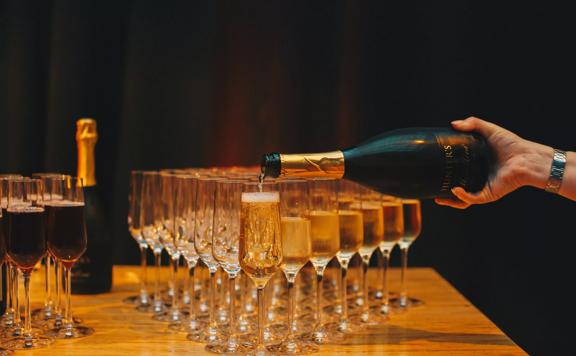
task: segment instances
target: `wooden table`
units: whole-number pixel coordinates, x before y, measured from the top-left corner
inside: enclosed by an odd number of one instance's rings
[[[394,315],[388,325],[376,333],[354,337],[350,345],[331,345],[321,346],[318,355],[335,355],[343,353],[351,355],[368,354],[404,355],[413,354],[462,355],[466,354],[489,355],[513,355],[526,353],[520,348],[431,268],[412,268],[410,272],[410,292],[425,301],[425,305],[412,309],[406,313]],[[74,313],[97,331],[88,338],[73,340],[59,340],[46,349],[16,353],[24,355],[70,355],[77,356],[96,355],[100,356],[115,355],[156,355],[179,354],[196,355],[205,354],[204,345],[186,341],[184,333],[174,334],[167,331],[166,324],[151,320],[150,315],[135,311],[133,307],[122,303],[122,299],[137,290],[138,268],[130,266],[114,266],[114,290],[107,294],[73,297]],[[34,304],[39,305],[42,299],[41,286],[37,280],[33,285]],[[391,278],[392,289],[398,287],[398,272],[392,269]],[[42,273],[37,273],[36,280]]]

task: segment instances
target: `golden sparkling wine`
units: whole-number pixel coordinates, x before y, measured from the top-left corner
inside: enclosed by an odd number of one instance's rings
[[[384,224],[383,220],[382,207],[379,202],[363,202],[361,206],[361,211],[363,219],[364,237],[363,243],[360,252],[361,255],[370,254],[377,248],[380,242],[382,242],[384,235]]]
[[[302,217],[281,217],[282,233],[282,255],[283,259],[281,268],[287,272],[295,273],[306,264],[310,257],[312,249],[310,234],[311,226],[309,219]]]
[[[338,255],[344,257],[349,258],[361,248],[363,241],[363,220],[361,211],[347,210],[340,210],[338,213],[339,218],[340,236],[340,250]]]
[[[421,209],[419,200],[411,200],[403,200],[404,228],[404,232],[402,238],[399,242],[401,248],[407,247],[420,235],[421,231]]]
[[[311,211],[308,216],[311,223],[312,254],[310,259],[313,264],[318,265],[323,265],[328,263],[336,254],[340,250],[339,227],[339,217],[337,212],[325,211]]]
[[[279,196],[278,192],[252,192],[248,193],[242,193],[241,212],[241,226],[239,256],[240,264],[245,273],[252,279],[258,288],[262,288],[273,274],[278,270],[282,260],[282,251],[281,228],[279,209]]]
[[[382,203],[382,207],[384,227],[384,235],[383,240],[380,244],[380,249],[390,251],[399,240],[403,237],[404,231],[403,206],[401,202],[391,201]]]

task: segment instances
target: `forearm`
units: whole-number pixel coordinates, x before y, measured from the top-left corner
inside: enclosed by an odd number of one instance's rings
[[[554,151],[552,147],[528,141],[525,152],[523,155],[524,177],[525,177],[524,184],[542,189],[546,187],[550,174]],[[561,187],[559,194],[569,199],[576,201],[576,152],[567,152],[567,161]]]

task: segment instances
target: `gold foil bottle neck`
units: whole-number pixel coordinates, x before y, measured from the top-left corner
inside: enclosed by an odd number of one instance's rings
[[[90,118],[82,118],[76,121],[77,128],[76,133],[77,148],[78,152],[77,176],[83,180],[84,187],[96,186],[95,165],[95,147],[98,137],[96,121]]]
[[[331,151],[333,152],[298,154],[280,154],[281,166],[280,176],[285,176],[304,177],[311,178],[315,177],[320,178],[343,178],[345,171],[345,165],[343,151]]]

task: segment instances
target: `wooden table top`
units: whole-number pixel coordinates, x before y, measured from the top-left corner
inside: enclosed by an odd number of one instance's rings
[[[377,354],[396,355],[415,354],[420,355],[428,353],[458,355],[470,354],[487,355],[526,355],[524,351],[516,345],[486,317],[431,268],[412,268],[409,272],[411,294],[425,301],[425,305],[414,308],[404,314],[395,314],[384,328],[375,333],[354,337],[350,345],[322,345],[317,355],[358,354]],[[151,320],[150,315],[135,311],[132,306],[123,304],[121,300],[137,291],[138,269],[132,266],[114,266],[114,290],[108,294],[81,296],[73,296],[73,314],[83,319],[85,324],[97,330],[92,336],[82,339],[57,341],[48,348],[16,353],[23,355],[60,355],[83,356],[132,355],[205,354],[204,345],[188,341],[183,333],[172,333],[167,331],[166,324]],[[42,288],[38,280],[33,285],[33,306],[41,304]],[[398,287],[398,270],[391,270],[391,289]]]

